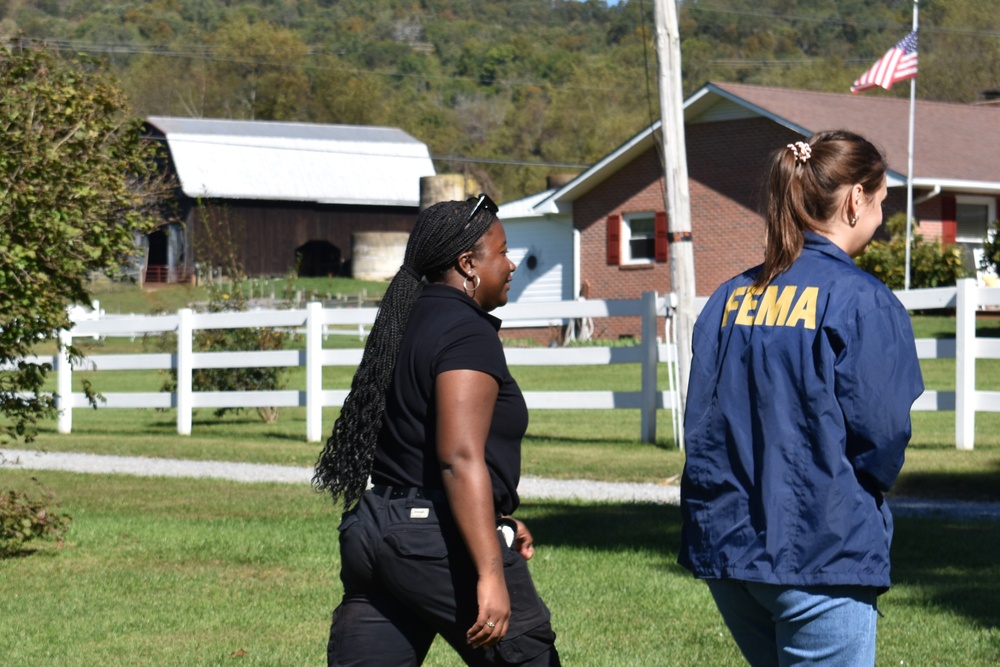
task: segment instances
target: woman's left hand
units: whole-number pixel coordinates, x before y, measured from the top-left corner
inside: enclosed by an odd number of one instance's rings
[[[523,522],[513,517],[508,517],[516,521],[517,529],[512,547],[521,554],[526,560],[530,560],[534,553],[533,538],[531,533]]]

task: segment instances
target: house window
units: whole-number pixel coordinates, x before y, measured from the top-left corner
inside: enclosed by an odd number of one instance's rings
[[[956,196],[956,243],[962,250],[964,264],[968,274],[982,278],[979,264],[983,256],[983,243],[990,228],[990,224],[996,217],[996,200],[990,197]]]
[[[622,264],[650,263],[655,260],[655,220],[654,213],[643,213],[627,214],[623,216],[622,239]]]
[[[621,215],[615,214],[609,215],[607,219],[607,263],[613,265],[639,265],[667,261],[668,254],[667,237],[667,221],[665,212],[640,212]]]

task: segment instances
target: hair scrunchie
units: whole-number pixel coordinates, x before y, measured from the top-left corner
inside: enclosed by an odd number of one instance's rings
[[[811,156],[812,149],[809,143],[799,141],[792,144],[788,144],[787,147],[793,154],[797,163],[805,164]]]

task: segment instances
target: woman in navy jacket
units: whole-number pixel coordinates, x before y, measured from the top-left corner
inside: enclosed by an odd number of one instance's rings
[[[910,436],[910,406],[924,389],[908,313],[884,284],[856,267],[851,257],[861,254],[882,221],[881,205],[886,195],[886,163],[879,150],[861,136],[842,131],[821,133],[775,152],[769,172],[765,262],[726,282],[714,293],[697,321],[685,419],[687,459],[682,481],[683,542],[679,562],[707,582],[722,616],[747,660],[753,665],[829,665],[838,667],[875,664],[876,596],[889,587],[892,519],[883,497],[898,476]]]

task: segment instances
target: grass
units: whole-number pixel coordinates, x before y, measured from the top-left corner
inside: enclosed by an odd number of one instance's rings
[[[245,484],[207,480],[157,479],[47,472],[40,475],[74,517],[68,542],[59,552],[49,545],[18,558],[0,560],[0,639],[6,664],[78,666],[103,665],[232,665],[303,666],[323,664],[329,615],[340,595],[334,507],[303,485]],[[531,565],[537,586],[551,609],[564,664],[585,667],[686,665],[735,666],[743,664],[703,585],[676,564],[680,525],[677,507],[617,503],[527,502],[518,514],[530,524],[539,546]],[[1000,560],[1000,524],[956,524],[943,521],[898,519],[894,552],[894,588],[880,600],[879,665],[986,666],[1000,659]],[[426,665],[451,667],[459,664],[447,646],[436,643]],[[0,469],[0,487],[25,485],[30,473]]]
[[[208,297],[205,287],[185,284],[150,285],[142,289],[129,283],[113,282],[101,279],[92,283],[90,287],[92,299],[100,302],[100,306],[108,313],[121,314],[144,314],[164,312],[174,312],[182,308],[193,307],[207,301]],[[378,281],[360,281],[347,278],[284,278],[258,279],[245,280],[243,284],[244,293],[249,297],[294,301],[298,295],[302,300],[347,298],[363,296],[368,300],[380,298],[388,286],[388,282]]]
[[[40,665],[323,665],[330,612],[340,596],[335,507],[303,485],[243,484],[210,480],[157,479],[0,469],[0,488],[25,488],[33,475],[56,493],[74,522],[63,550],[46,544],[20,557],[0,560],[0,639],[5,663]],[[531,566],[537,585],[552,610],[564,664],[596,667],[680,665],[736,666],[744,664],[702,584],[676,565],[680,529],[678,508],[665,506],[548,501],[525,503],[517,514],[531,525],[539,547]],[[881,599],[878,665],[986,666],[1000,663],[1000,524],[898,518],[893,551],[894,588]],[[320,446],[304,442],[304,411],[289,408],[277,424],[265,425],[251,412],[215,418],[207,409],[196,412],[192,437],[177,437],[174,411],[136,410],[75,410],[73,435],[60,435],[46,422],[33,446],[48,450],[311,465]],[[670,414],[660,412],[657,444],[638,443],[639,411],[534,411],[523,449],[523,472],[527,475],[665,483],[679,475],[684,457],[671,439]],[[914,436],[895,494],[1000,501],[1000,413],[979,413],[974,451],[955,450],[953,412],[913,414]],[[514,368],[524,389],[637,389],[638,370],[619,366],[578,369]],[[927,387],[944,390],[954,386],[953,364],[924,361]],[[953,319],[917,316],[913,321],[918,337],[953,336]],[[159,384],[137,373],[103,376],[104,390]],[[979,388],[1000,389],[1000,365],[980,361]],[[448,667],[459,664],[447,647],[435,643],[426,665]],[[331,368],[324,386],[347,387],[349,371]],[[979,335],[993,335],[997,322],[983,319]],[[332,425],[337,410],[327,409],[323,424]],[[105,343],[119,353],[133,344]]]
[[[6,611],[0,618],[0,642],[5,648],[5,664],[44,665],[206,665],[228,663],[240,649],[250,652],[246,662],[262,665],[318,665],[319,643],[336,591],[337,559],[331,552],[332,508],[306,488],[272,485],[206,484],[192,480],[154,480],[116,476],[90,476],[44,473],[44,482],[55,490],[74,519],[69,542],[59,553],[48,549],[20,558],[0,561],[0,594]],[[4,471],[0,475],[4,488],[26,474]]]

